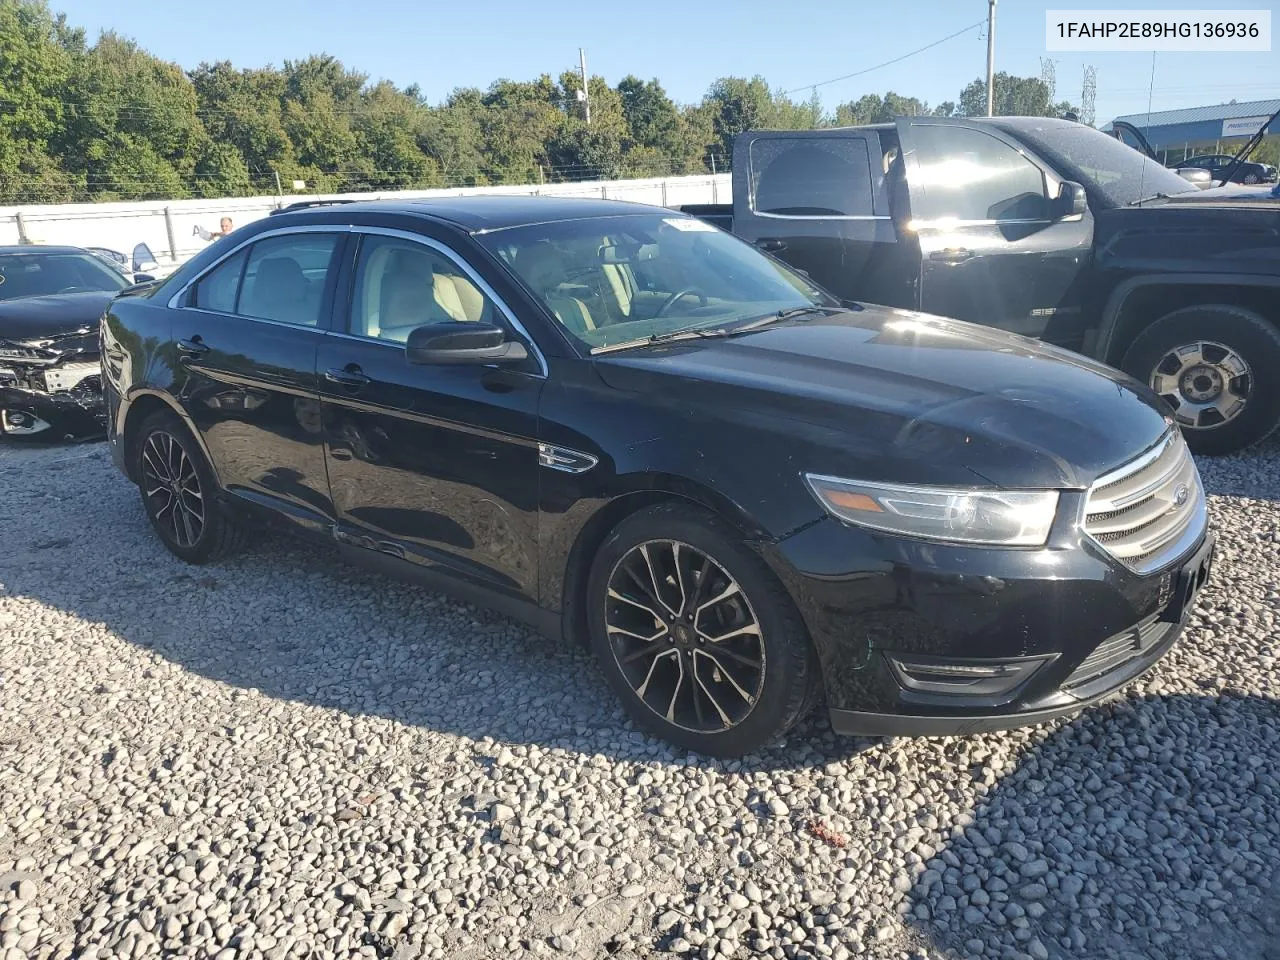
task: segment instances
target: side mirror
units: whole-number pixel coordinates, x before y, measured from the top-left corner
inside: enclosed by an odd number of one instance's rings
[[[419,365],[454,365],[512,363],[524,360],[529,354],[522,343],[507,340],[505,331],[498,326],[480,322],[443,321],[425,324],[410,331],[405,348],[408,362]]]
[[[141,272],[134,273],[134,282],[138,284],[152,282],[158,278],[150,274]]]
[[[1082,215],[1088,211],[1087,195],[1083,185],[1070,181],[1065,181],[1061,184],[1058,196],[1054,204],[1056,219]]]

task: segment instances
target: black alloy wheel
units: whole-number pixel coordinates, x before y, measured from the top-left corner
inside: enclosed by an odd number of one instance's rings
[[[141,455],[142,470],[141,487],[149,516],[179,548],[189,549],[195,547],[204,531],[206,515],[205,498],[195,466],[178,440],[165,430],[154,430],[144,439]]]
[[[659,737],[704,755],[734,757],[755,752],[785,734],[816,704],[821,692],[819,666],[805,625],[787,591],[759,554],[743,542],[742,533],[718,516],[689,502],[671,501],[647,507],[623,519],[599,547],[590,572],[585,599],[591,643],[607,679],[638,726]]]
[[[650,540],[632,547],[615,565],[609,580],[604,617],[615,661],[637,697],[660,718],[686,730],[705,733],[731,729],[746,717],[759,699],[765,674],[766,656],[760,624],[742,587],[714,560],[696,548],[675,540]]]
[[[144,509],[155,531],[169,551],[184,561],[195,564],[209,563],[236,551],[244,541],[247,529],[219,502],[217,483],[204,455],[185,425],[176,415],[168,411],[157,411],[146,418],[135,432],[126,436],[126,442],[133,455],[133,476],[138,484]]]

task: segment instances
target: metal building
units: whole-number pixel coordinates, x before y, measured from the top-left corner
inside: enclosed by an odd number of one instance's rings
[[[1118,117],[1116,121],[1126,121],[1141,130],[1163,163],[1176,163],[1188,157],[1204,154],[1233,153],[1251,137],[1271,115],[1280,109],[1280,99],[1273,99],[1134,114]],[[1112,124],[1108,123],[1100,128],[1105,132],[1111,132]]]

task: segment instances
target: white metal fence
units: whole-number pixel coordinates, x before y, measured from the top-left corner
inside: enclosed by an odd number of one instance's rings
[[[146,243],[163,262],[180,263],[206,245],[194,232],[197,226],[216,232],[220,218],[228,216],[237,228],[265,216],[280,205],[304,199],[406,199],[490,194],[600,197],[672,207],[684,204],[731,202],[730,176],[726,174],[624,180],[441,189],[315,196],[260,197],[194,200],[94,203],[0,207],[0,245],[25,244],[58,244],[105,247],[129,254],[138,243]]]

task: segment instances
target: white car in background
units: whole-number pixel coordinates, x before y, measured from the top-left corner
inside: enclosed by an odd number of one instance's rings
[[[178,264],[162,265],[146,243],[139,243],[133,249],[132,253],[128,255],[114,249],[102,247],[85,247],[85,249],[112,265],[133,282],[144,282],[149,280],[160,279],[171,273],[177,268]]]

